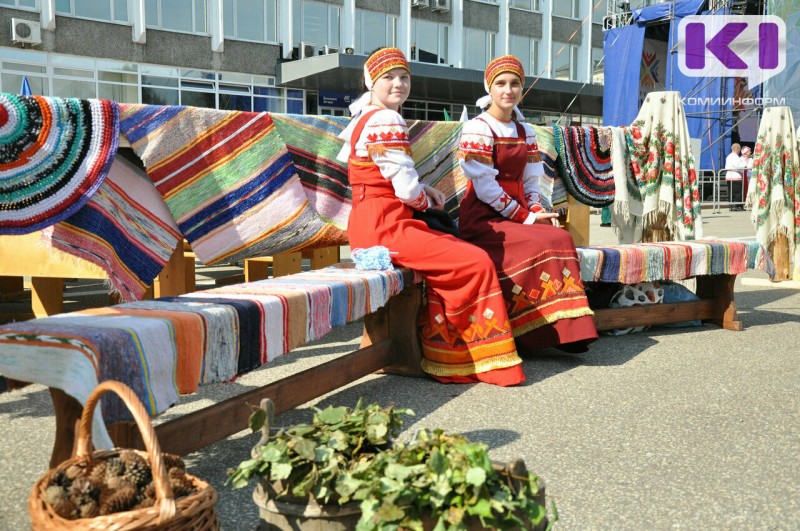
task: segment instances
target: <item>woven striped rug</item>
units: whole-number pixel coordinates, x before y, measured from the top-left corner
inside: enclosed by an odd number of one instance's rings
[[[112,290],[117,293],[126,301],[140,300],[147,289],[166,265],[173,251],[182,239],[178,229],[163,200],[145,173],[122,157],[117,157],[112,166],[107,179],[85,205],[78,212],[44,232],[55,248],[100,266],[107,273]]]
[[[181,231],[201,260],[207,264],[291,251],[306,247],[330,245],[338,239],[338,233],[328,238],[334,227],[323,221],[310,205],[285,145],[268,114],[172,106],[130,105],[120,105],[120,128],[145,166],[150,177],[167,204]]]
[[[665,280],[681,280],[700,275],[723,274],[740,274],[749,269],[765,270],[771,278],[775,275],[774,264],[762,245],[755,241],[711,240],[698,240],[685,242],[642,243],[611,246],[577,247],[581,265],[581,277],[583,281],[616,282],[627,284]]]
[[[596,207],[602,207],[613,203],[615,187],[611,163],[611,136],[609,128],[590,126],[561,126],[553,125],[554,141],[558,156],[557,160],[559,171],[568,192],[580,203]]]
[[[539,179],[539,188],[541,192],[541,199],[545,208],[559,209],[566,208],[568,203],[567,196],[567,191],[557,166],[556,162],[558,155],[555,144],[554,133],[552,127],[548,127],[531,125],[537,137],[537,143],[542,159],[544,170],[544,176]]]
[[[33,232],[65,219],[79,210],[103,182],[109,170],[118,146],[119,121],[117,103],[107,100],[83,100],[68,98],[50,98],[39,96],[21,96],[0,92],[0,234],[21,234]]]

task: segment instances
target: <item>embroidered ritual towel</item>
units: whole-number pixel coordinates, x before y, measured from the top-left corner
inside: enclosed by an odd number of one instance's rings
[[[631,169],[631,163],[627,144],[625,127],[611,127],[611,154],[615,193],[612,211],[612,225],[620,244],[635,243],[640,242],[642,238],[642,219],[644,207],[638,185]]]
[[[676,240],[688,240],[703,237],[700,194],[693,157],[690,148],[690,136],[679,92],[652,92],[647,95],[638,115],[626,134],[633,169],[643,201],[643,233],[656,229],[668,229]],[[665,219],[666,227],[655,226],[659,219]]]
[[[787,107],[772,107],[764,109],[758,132],[748,192],[747,203],[752,206],[751,219],[756,231],[756,240],[768,249],[778,233],[788,237],[793,263],[793,280],[800,280],[800,219],[800,196],[798,196],[798,172],[800,168],[800,157],[798,157],[797,135],[794,127],[791,109]]]

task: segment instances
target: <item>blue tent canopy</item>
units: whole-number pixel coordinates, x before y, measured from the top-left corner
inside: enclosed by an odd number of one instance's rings
[[[667,20],[673,17],[678,18],[682,18],[686,16],[698,14],[704,7],[707,1],[703,0],[680,0],[675,2],[666,2],[634,10],[632,12],[634,22],[642,24]]]

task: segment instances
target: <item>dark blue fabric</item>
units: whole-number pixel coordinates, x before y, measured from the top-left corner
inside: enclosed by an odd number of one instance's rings
[[[603,102],[603,125],[608,126],[626,126],[631,124],[637,115],[639,109],[638,96],[639,92],[641,60],[645,31],[645,26],[632,25],[624,27],[604,31],[604,79]]]
[[[654,22],[671,18],[674,8],[674,16],[677,18],[698,14],[703,7],[705,7],[706,0],[680,0],[676,2],[665,2],[655,5],[633,10],[632,12],[634,22],[639,23]]]

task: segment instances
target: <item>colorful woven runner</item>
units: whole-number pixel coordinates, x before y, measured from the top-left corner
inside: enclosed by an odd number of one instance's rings
[[[310,205],[285,145],[268,114],[172,106],[130,105],[120,105],[121,129],[144,164],[150,177],[161,194],[184,236],[202,261],[207,264],[291,251],[303,248],[339,244],[341,231],[333,231],[333,226],[323,221]]]
[[[542,204],[547,208],[558,209],[566,208],[568,204],[567,191],[562,178],[557,167],[556,161],[558,157],[555,142],[553,128],[534,125],[532,127],[536,134],[537,142],[542,159],[544,170],[544,176],[540,178],[539,185],[541,193]]]
[[[648,94],[635,121],[627,131],[626,136],[632,166],[643,202],[643,233],[655,228],[669,230],[675,240],[687,240],[703,237],[702,230],[700,193],[696,176],[694,162],[690,149],[690,138],[680,93],[674,92],[652,92]],[[655,225],[663,219],[666,226],[661,227]]]
[[[793,280],[800,280],[800,199],[798,177],[800,173],[800,158],[798,154],[796,132],[794,128],[791,109],[787,107],[773,107],[764,109],[758,133],[749,185],[747,202],[752,206],[751,219],[756,230],[756,240],[767,248],[775,241],[776,234],[783,234],[788,237],[793,256]]]
[[[84,205],[105,179],[115,155],[118,143],[119,123],[117,103],[107,100],[83,100],[68,98],[50,98],[39,96],[22,96],[0,93],[0,234],[24,234],[47,227],[72,215]]]
[[[117,293],[126,301],[140,300],[167,263],[173,251],[182,239],[178,229],[163,200],[145,173],[122,157],[116,157],[106,180],[83,208],[67,219],[43,231],[55,248],[100,266],[107,273],[113,292]]]
[[[596,207],[610,205],[614,199],[615,186],[611,164],[611,133],[609,128],[589,126],[563,126],[553,125],[555,147],[558,154],[558,168],[568,192],[580,203]]]
[[[583,281],[616,282],[627,284],[664,280],[681,280],[700,275],[723,274],[740,274],[749,269],[765,270],[771,279],[775,274],[774,264],[762,245],[755,241],[709,240],[699,240],[688,242],[643,243],[615,246],[577,247],[581,265],[581,277]]]

